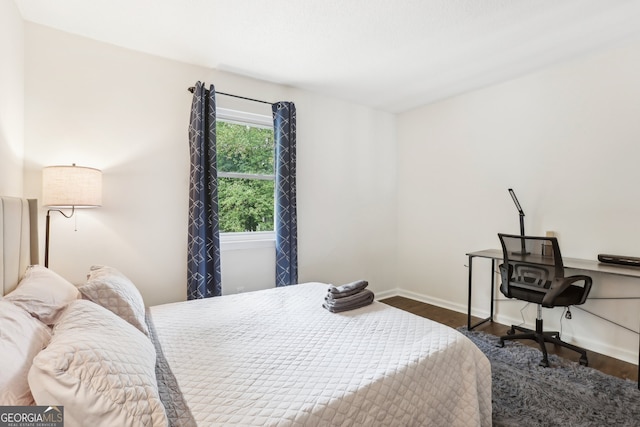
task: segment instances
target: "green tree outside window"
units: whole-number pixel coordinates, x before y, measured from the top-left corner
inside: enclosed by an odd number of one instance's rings
[[[274,231],[274,138],[272,129],[218,120],[216,129],[217,135],[218,185],[220,232],[230,232]]]

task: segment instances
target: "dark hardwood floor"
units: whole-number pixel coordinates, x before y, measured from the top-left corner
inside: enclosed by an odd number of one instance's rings
[[[466,326],[467,319],[466,314],[464,314],[399,296],[383,299],[381,302],[412,313],[438,322],[454,328],[462,326]],[[589,366],[604,373],[621,378],[637,381],[638,377],[638,369],[636,365],[615,359],[592,351],[587,351]],[[496,335],[504,335],[510,326],[500,324],[495,322],[488,322],[473,329]],[[551,345],[547,345],[548,354],[556,354],[560,356],[577,362],[579,358],[578,354],[572,351],[559,347]],[[518,342],[536,347],[539,345],[530,340],[519,340]],[[474,323],[480,319],[473,318]]]

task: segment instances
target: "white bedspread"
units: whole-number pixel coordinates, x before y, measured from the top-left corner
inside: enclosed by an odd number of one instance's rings
[[[491,379],[489,362],[482,352],[463,335],[448,327],[377,302],[364,308],[337,314],[331,313],[321,307],[328,285],[319,283],[310,283],[282,288],[151,307],[149,311],[165,356],[193,415],[199,426],[220,425],[267,426],[383,425],[404,426],[491,426]]]

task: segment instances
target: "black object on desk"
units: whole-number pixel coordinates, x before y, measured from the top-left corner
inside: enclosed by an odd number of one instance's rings
[[[624,265],[634,267],[640,267],[640,258],[638,257],[604,254],[599,254],[598,259],[600,262],[613,264]]]

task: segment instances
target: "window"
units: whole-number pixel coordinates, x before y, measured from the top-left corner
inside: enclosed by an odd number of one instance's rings
[[[275,184],[274,165],[274,144],[273,123],[271,117],[218,108],[217,113],[217,154],[220,233],[274,232],[274,188]]]

